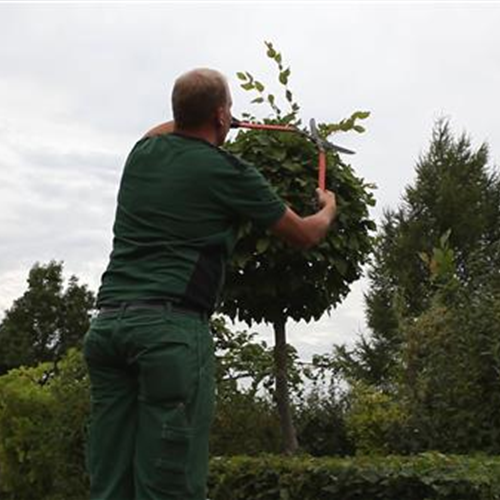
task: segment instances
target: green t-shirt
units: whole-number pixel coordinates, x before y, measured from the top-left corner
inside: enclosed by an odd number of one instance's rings
[[[264,228],[270,227],[282,217],[286,207],[257,169],[203,140],[190,138],[174,134],[141,139],[134,147],[127,159],[121,181],[115,218],[113,248],[107,269],[103,275],[98,297],[99,305],[141,300],[170,298],[186,305],[212,311],[215,306],[224,281],[224,272],[227,261],[235,245],[238,227],[242,221],[249,220]]]

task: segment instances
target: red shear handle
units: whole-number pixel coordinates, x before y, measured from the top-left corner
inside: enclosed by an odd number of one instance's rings
[[[255,124],[251,123],[241,122],[239,127],[251,129],[262,130],[267,130],[287,132],[297,132],[297,129],[295,127],[283,125],[261,124]]]
[[[238,120],[233,117],[231,123],[231,128],[243,128],[259,130],[266,130],[288,132],[300,132],[296,127],[288,125],[259,124],[255,123],[245,122]]]
[[[318,183],[320,189],[325,190],[326,182],[326,156],[325,151],[321,150],[319,152],[319,158],[318,163],[319,161]]]

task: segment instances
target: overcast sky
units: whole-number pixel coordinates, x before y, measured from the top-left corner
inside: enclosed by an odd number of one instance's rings
[[[405,186],[413,180],[416,160],[426,150],[435,119],[448,116],[456,133],[467,131],[477,147],[485,140],[490,146],[492,166],[500,161],[499,105],[500,73],[500,3],[482,2],[359,3],[315,2],[215,3],[207,1],[195,3],[143,4],[0,4],[0,310],[6,309],[25,289],[28,270],[36,261],[64,260],[66,275],[75,274],[96,291],[110,251],[115,199],[123,162],[135,141],[151,126],[170,118],[169,97],[174,78],[184,71],[201,66],[215,67],[227,75],[232,85],[235,116],[250,108],[250,97],[238,88],[235,73],[246,69],[267,83],[276,77],[265,55],[264,39],[273,41],[293,70],[290,85],[302,107],[303,120],[337,121],[357,110],[371,110],[366,134],[336,137],[335,141],[358,151],[349,161],[359,175],[377,184],[375,217],[379,217],[384,208],[397,206]],[[290,325],[290,339],[304,357],[330,350],[333,343],[352,342],[365,328],[362,296],[368,284],[362,279],[338,311],[314,324]],[[271,337],[267,328],[257,328],[266,339]],[[255,108],[258,117],[266,113]]]

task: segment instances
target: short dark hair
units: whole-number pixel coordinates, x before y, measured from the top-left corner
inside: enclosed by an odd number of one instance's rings
[[[172,94],[172,107],[174,119],[177,127],[182,128],[196,128],[208,122],[212,117],[217,108],[225,105],[229,98],[227,81],[225,77],[217,71],[205,68],[200,68],[188,72],[180,76],[175,82]]]

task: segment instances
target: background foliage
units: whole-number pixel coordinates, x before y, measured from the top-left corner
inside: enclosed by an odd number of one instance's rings
[[[29,272],[28,287],[24,294],[16,300],[6,313],[0,325],[0,375],[10,369],[22,366],[32,366],[38,363],[50,361],[55,364],[70,347],[79,347],[89,326],[91,311],[95,303],[95,296],[86,285],[80,285],[76,276],[71,276],[65,285],[63,277],[63,263],[52,261],[45,265],[35,264]]]

